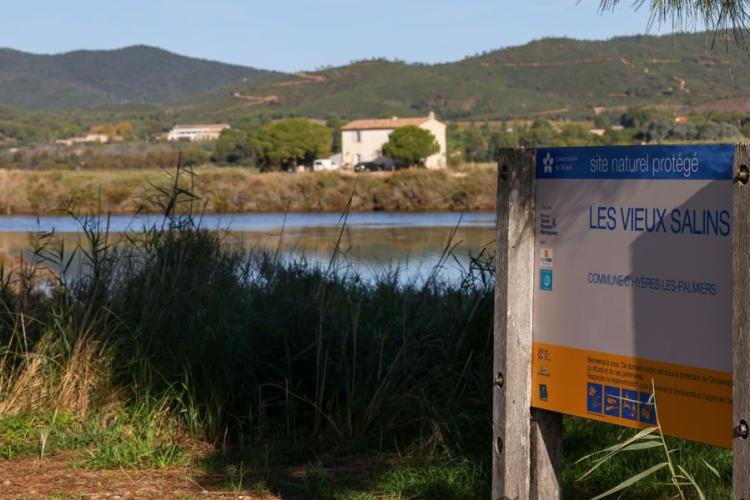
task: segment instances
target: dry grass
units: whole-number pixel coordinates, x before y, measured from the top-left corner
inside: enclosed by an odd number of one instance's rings
[[[493,210],[495,202],[495,171],[492,165],[476,165],[457,170],[430,171],[424,170],[407,170],[394,173],[380,173],[357,175],[347,172],[290,174],[282,173],[260,173],[247,168],[205,166],[196,169],[196,183],[192,189],[197,196],[206,201],[208,212],[226,213],[230,212],[323,211],[342,212],[354,190],[351,209],[355,211],[432,211],[447,210],[464,211]],[[162,170],[47,171],[0,170],[0,214],[50,214],[73,205],[80,210],[95,210],[100,204],[103,211],[118,214],[154,209],[148,202],[147,195],[153,185],[165,187],[171,182],[171,175]]]
[[[34,317],[23,311],[36,311],[35,305],[45,298],[45,288],[56,282],[55,274],[45,267],[19,259],[0,261],[0,315],[8,330],[0,335],[0,416],[15,415],[26,412],[63,412],[83,418],[90,414],[94,400],[99,405],[98,409],[107,408],[118,398],[119,392],[112,384],[111,353],[95,335],[100,322],[81,322],[61,307],[53,307],[39,317]]]
[[[119,392],[111,386],[108,354],[102,351],[100,342],[90,339],[85,335],[76,338],[70,347],[70,352],[66,352],[64,341],[53,332],[48,332],[41,340],[34,345],[33,350],[26,352],[6,351],[0,360],[0,415],[12,415],[27,412],[64,412],[84,418],[91,412],[92,401],[101,401],[101,396],[105,399],[103,407],[114,406]],[[22,332],[24,325],[19,325]]]

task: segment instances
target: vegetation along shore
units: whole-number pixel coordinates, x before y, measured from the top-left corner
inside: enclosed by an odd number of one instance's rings
[[[469,166],[456,170],[431,171],[419,169],[357,175],[345,172],[289,174],[279,172],[262,174],[249,168],[204,166],[193,169],[194,175],[183,179],[184,184],[205,202],[205,211],[214,213],[301,211],[343,211],[353,193],[351,207],[352,211],[477,211],[495,209],[496,170],[491,164]],[[154,211],[154,206],[148,201],[154,185],[166,189],[173,182],[169,171],[156,169],[86,171],[66,170],[0,170],[0,215],[29,215],[61,213],[71,206],[84,211],[96,210],[116,214],[129,214],[138,211]]]

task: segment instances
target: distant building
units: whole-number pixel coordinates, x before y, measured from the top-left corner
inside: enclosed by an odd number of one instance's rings
[[[595,106],[594,105],[593,110],[595,116],[599,116],[600,115],[606,111],[606,108],[603,106]]]
[[[388,140],[391,133],[397,128],[410,125],[430,131],[435,137],[440,148],[439,152],[427,158],[424,165],[428,168],[437,169],[447,167],[447,152],[446,125],[435,118],[435,114],[431,112],[427,117],[409,118],[373,119],[355,120],[342,127],[342,152],[344,165],[353,166],[361,162],[378,162],[387,163],[391,161],[382,155],[382,147]]]
[[[98,143],[107,143],[112,139],[109,135],[105,134],[89,134],[85,136],[56,140],[55,143],[62,145],[71,146],[75,144]]]
[[[200,124],[196,125],[176,125],[167,135],[167,140],[172,141],[212,141],[218,139],[223,130],[230,128],[228,124]]]

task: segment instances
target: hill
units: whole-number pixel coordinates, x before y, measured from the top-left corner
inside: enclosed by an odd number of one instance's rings
[[[501,49],[443,64],[425,64],[373,59],[319,71],[285,74],[185,57],[151,47],[137,46],[111,51],[80,51],[50,56],[29,54],[0,48],[0,102],[20,109],[51,112],[95,109],[115,117],[126,110],[131,116],[135,105],[157,105],[169,119],[161,121],[271,119],[292,116],[324,118],[335,115],[344,118],[422,115],[432,110],[448,120],[476,120],[544,116],[567,118],[591,117],[596,107],[616,112],[632,105],[655,106],[688,112],[750,108],[750,56],[738,48],[720,43],[713,49],[711,34],[701,33],[655,37],[645,36],[621,37],[603,41],[589,41],[560,38],[541,39],[521,46]]]
[[[0,49],[0,102],[13,107],[46,111],[83,109],[108,104],[140,103],[165,104],[197,94],[208,92],[231,83],[256,83],[275,74],[267,71],[182,56],[157,48],[145,46],[134,46],[115,50],[84,50],[55,55],[37,55],[9,49]]]
[[[291,115],[321,117],[334,114],[348,118],[367,116],[418,115],[431,110],[448,119],[497,119],[543,115],[568,117],[592,115],[594,106],[620,110],[632,105],[648,105],[680,108],[701,105],[704,109],[716,100],[749,97],[750,57],[737,48],[720,43],[712,49],[712,36],[705,33],[658,36],[620,37],[605,41],[587,41],[559,38],[538,40],[525,45],[493,51],[450,63],[430,65],[375,59],[315,72],[276,76],[267,80],[231,86],[185,102],[181,111],[187,115],[224,119],[248,115],[286,116]]]

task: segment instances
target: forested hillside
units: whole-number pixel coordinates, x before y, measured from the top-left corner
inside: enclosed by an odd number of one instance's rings
[[[722,98],[744,98],[750,95],[750,56],[735,47],[728,46],[705,33],[654,37],[622,37],[604,41],[582,41],[560,38],[538,40],[522,46],[503,49],[469,57],[461,61],[437,65],[415,64],[378,59],[358,62],[346,66],[234,86],[186,103],[194,114],[220,117],[254,114],[321,116],[336,114],[344,117],[407,115],[423,114],[432,109],[447,119],[493,119],[541,116],[579,117],[592,115],[594,107],[621,109],[631,106],[685,107],[709,103]]]
[[[434,110],[441,118],[453,121],[544,117],[570,119],[592,117],[595,110],[616,113],[635,106],[649,106],[677,112],[750,110],[750,55],[735,47],[715,40],[710,34],[700,33],[656,37],[640,36],[615,38],[607,41],[583,41],[560,38],[539,40],[520,46],[487,52],[455,62],[433,65],[374,59],[317,71],[285,74],[179,56],[160,49],[138,46],[112,51],[81,51],[52,56],[33,55],[0,48],[0,104],[24,111],[65,112],[66,121],[79,121],[78,117],[71,120],[71,112],[86,112],[82,120],[87,122],[92,112],[115,122],[125,115],[138,122],[138,114],[160,114],[160,124],[178,121],[264,121],[292,116],[353,118],[422,115]]]
[[[116,50],[84,50],[55,55],[36,55],[9,49],[0,49],[0,102],[10,106],[36,110],[68,110],[90,108],[105,104],[128,103],[144,103],[165,104],[232,83],[259,81],[275,73],[267,71],[182,56],[158,48],[143,46],[134,46]]]

